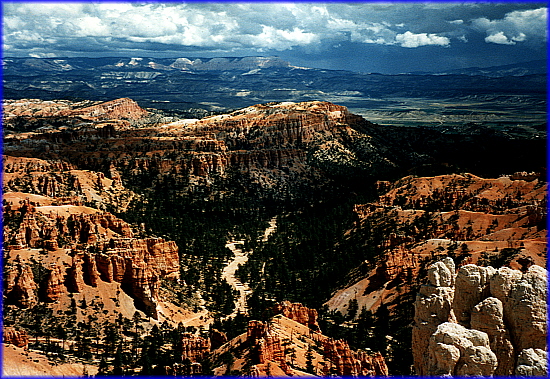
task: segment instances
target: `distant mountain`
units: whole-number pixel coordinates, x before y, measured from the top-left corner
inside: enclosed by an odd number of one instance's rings
[[[483,76],[498,78],[508,76],[547,75],[547,60],[535,60],[531,61],[506,65],[486,67],[485,68],[475,67],[448,71],[439,74],[445,75],[452,74],[464,75]]]
[[[519,65],[504,66],[492,69],[478,69],[493,73],[477,77],[474,69],[435,75],[426,73],[393,75],[369,74],[344,71],[297,67],[277,57],[203,58],[122,58],[115,57],[97,58],[18,58],[4,57],[3,62],[3,94],[6,99],[37,98],[45,100],[66,99],[80,99],[104,101],[127,97],[135,100],[142,106],[172,111],[201,112],[223,112],[256,104],[277,101],[290,101],[297,102],[315,100],[330,101],[355,109],[380,106],[380,100],[387,102],[391,99],[419,98],[431,100],[437,99],[504,98],[513,103],[528,102],[539,104],[546,101],[546,74],[538,63],[528,64],[522,72]],[[520,72],[533,74],[518,77]]]

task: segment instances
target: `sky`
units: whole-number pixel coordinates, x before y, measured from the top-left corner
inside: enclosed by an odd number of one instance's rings
[[[44,2],[35,3],[3,1],[3,55],[18,57],[96,57],[109,56],[132,57],[203,57],[278,56],[296,66],[390,74],[418,71],[436,72],[467,67],[486,67],[546,58],[547,34],[547,3],[523,2],[512,3],[476,2],[263,2]]]

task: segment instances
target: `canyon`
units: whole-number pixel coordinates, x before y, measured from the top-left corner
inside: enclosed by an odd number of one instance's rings
[[[325,101],[263,103],[199,119],[180,118],[141,108],[135,100],[122,98],[108,101],[6,100],[4,108],[3,204],[5,352],[4,373],[44,372],[47,360],[66,366],[66,374],[167,375],[336,376],[439,375],[545,375],[543,357],[546,353],[545,292],[547,185],[541,139],[483,130],[452,134],[427,128],[422,130],[375,124],[341,106]],[[243,71],[262,63],[268,70],[288,67],[277,61],[209,61],[180,61],[165,70],[213,70],[226,64]],[[40,355],[26,371],[15,369],[31,355]],[[155,63],[136,60],[131,67],[146,64],[165,69]]]

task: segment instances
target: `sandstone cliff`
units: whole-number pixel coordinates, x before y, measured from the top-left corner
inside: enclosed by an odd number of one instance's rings
[[[322,185],[327,181],[350,176],[372,176],[393,170],[396,166],[395,159],[384,142],[375,136],[376,126],[351,113],[344,107],[326,102],[313,101],[300,103],[272,103],[248,107],[226,115],[208,117],[194,122],[176,122],[158,126],[153,123],[142,128],[131,128],[96,124],[88,128],[37,130],[27,135],[10,136],[6,139],[5,150],[7,154],[21,156],[41,156],[49,159],[66,160],[79,167],[103,173],[110,176],[108,167],[113,167],[128,181],[146,174],[151,183],[161,180],[168,174],[192,191],[197,187],[211,188],[214,184],[228,179],[235,170],[247,173],[245,179],[261,191],[280,197],[281,189],[285,188],[295,197],[303,186]],[[95,120],[104,117],[124,117],[127,113],[138,116],[142,114],[129,99],[120,99],[112,102],[66,111],[66,117],[87,117]]]
[[[274,308],[276,314],[280,313],[284,316],[295,321],[307,326],[311,329],[315,331],[319,330],[319,326],[317,322],[317,317],[318,315],[316,310],[308,308],[299,303],[292,303],[288,301],[284,301],[277,304]]]
[[[332,339],[322,334],[320,330],[312,328],[309,323],[313,315],[315,322],[317,313],[301,304],[285,301],[276,305],[274,310],[279,313],[267,321],[261,321],[253,320],[249,321],[246,332],[212,351],[210,357],[213,362],[219,362],[221,356],[226,356],[230,352],[238,358],[231,364],[231,370],[255,376],[303,376],[307,375],[324,376],[328,375],[349,376],[388,376],[388,369],[384,358],[381,354],[352,350],[346,341]],[[217,376],[227,373],[227,365],[220,365],[214,371]]]
[[[97,287],[99,281],[120,283],[125,291],[136,300],[137,306],[148,312],[151,316],[156,317],[156,306],[160,282],[163,278],[179,280],[179,262],[178,249],[174,242],[158,238],[136,238],[129,224],[109,213],[81,205],[55,205],[60,198],[8,192],[5,197],[5,215],[4,238],[8,244],[6,268],[7,285],[6,290],[7,302],[27,308],[39,301],[56,302],[63,294],[81,292],[85,286]],[[38,262],[30,260],[26,252],[39,248],[43,253],[38,255]],[[49,167],[42,165],[44,161],[35,161],[45,172]],[[37,272],[43,272],[38,278],[31,269],[31,263]],[[53,254],[52,258],[42,255],[47,252]]]
[[[524,273],[504,267],[497,270],[491,267],[481,267],[470,264],[460,267],[456,274],[449,258],[430,266],[429,284],[422,286],[415,303],[415,322],[413,328],[413,342],[412,346],[416,373],[422,376],[508,376],[518,372],[533,373],[545,366],[546,355],[534,352],[547,350],[546,301],[547,278],[546,271],[539,266],[533,265]],[[442,276],[449,280],[437,280]]]

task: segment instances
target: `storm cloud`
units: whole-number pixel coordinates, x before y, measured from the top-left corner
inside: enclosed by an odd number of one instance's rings
[[[359,60],[365,65],[365,57],[369,58],[366,69],[371,69],[381,65],[380,59],[411,59],[410,65],[422,66],[422,59],[418,59],[419,51],[441,61],[456,53],[455,66],[482,62],[481,57],[486,56],[487,64],[505,57],[522,56],[527,50],[534,59],[543,59],[546,47],[547,10],[543,3],[425,3],[272,3],[260,2],[238,3],[63,3],[47,3],[3,2],[3,50],[5,56],[61,57],[66,56],[205,56],[279,55],[295,63],[303,63],[326,68],[357,69]],[[488,56],[483,45],[498,45],[502,47],[495,58],[495,50]],[[344,51],[356,51],[344,65],[340,56]]]

